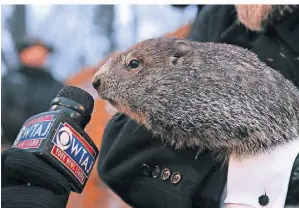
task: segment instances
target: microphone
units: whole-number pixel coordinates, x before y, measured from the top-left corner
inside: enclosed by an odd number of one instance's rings
[[[99,152],[96,146],[89,136],[84,131],[84,129],[90,120],[94,105],[93,97],[85,91],[79,88],[71,86],[68,86],[61,89],[57,95],[53,100],[50,108],[48,112],[41,113],[32,117],[25,121],[12,147],[25,150],[41,157],[45,159],[61,172],[69,181],[71,186],[71,190],[78,193],[82,192],[89,177]]]

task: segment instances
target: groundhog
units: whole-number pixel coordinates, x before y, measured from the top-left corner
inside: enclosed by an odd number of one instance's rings
[[[221,157],[229,157],[232,152],[239,157],[252,155],[267,151],[277,146],[299,138],[299,93],[297,88],[280,74],[260,61],[255,54],[243,48],[227,44],[194,42],[176,38],[154,38],[142,42],[111,58],[98,70],[93,79],[93,84],[101,98],[107,100],[115,107],[149,129],[154,135],[161,138],[167,143],[178,149],[189,147],[201,150],[206,148],[216,153]]]

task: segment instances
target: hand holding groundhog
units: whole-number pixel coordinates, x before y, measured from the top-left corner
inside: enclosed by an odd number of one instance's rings
[[[192,147],[198,149],[206,148],[226,158],[233,152],[240,157],[257,154],[299,138],[299,93],[297,88],[280,74],[263,63],[252,52],[239,47],[226,44],[193,42],[175,38],[157,38],[144,41],[119,54],[112,57],[98,70],[93,79],[93,84],[101,98],[107,100],[116,108],[147,127],[152,133],[176,148]]]

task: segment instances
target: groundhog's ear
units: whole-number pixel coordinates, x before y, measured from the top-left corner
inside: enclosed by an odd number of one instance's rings
[[[189,42],[189,41],[181,39],[178,39],[173,42],[174,54],[173,56],[176,57],[182,57],[192,52],[192,47],[190,43]]]

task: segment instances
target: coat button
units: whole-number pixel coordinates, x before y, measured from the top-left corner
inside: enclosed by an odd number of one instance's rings
[[[152,171],[151,172],[151,167],[149,165],[145,164],[143,164],[141,168],[142,173],[146,176],[150,176]]]
[[[171,183],[176,184],[180,182],[182,177],[180,173],[176,172],[172,175],[171,179]]]
[[[262,206],[266,206],[269,202],[269,198],[266,194],[259,197],[259,204]]]
[[[161,175],[161,179],[163,180],[167,180],[170,176],[171,175],[171,171],[170,170],[166,168],[166,169],[163,170]]]
[[[155,166],[152,171],[152,176],[155,178],[159,177],[160,173],[161,173],[161,171],[159,167],[160,166]]]

